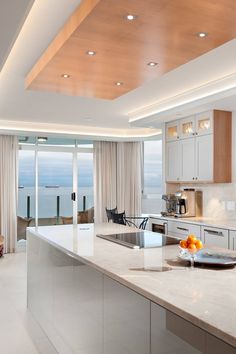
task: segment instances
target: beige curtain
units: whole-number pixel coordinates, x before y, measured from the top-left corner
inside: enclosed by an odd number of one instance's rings
[[[119,212],[125,211],[128,216],[136,216],[141,215],[142,172],[143,157],[142,152],[142,142],[95,142],[94,147],[94,167],[95,213],[95,222],[103,222],[107,221],[105,210],[106,207],[110,209],[117,207]]]
[[[94,142],[94,187],[95,195],[94,199],[95,211],[95,222],[103,222],[107,221],[105,210],[106,207],[111,209],[116,207],[116,173],[117,175],[116,166],[116,152],[117,148],[115,142]]]
[[[117,145],[117,202],[118,210],[125,211],[127,216],[140,216],[141,214],[142,181],[143,151],[142,146],[143,146],[141,142],[118,142]]]
[[[18,174],[17,170],[18,162],[18,144],[17,137],[13,136],[0,136],[0,234],[5,237],[5,253],[15,252],[17,231],[17,186]]]

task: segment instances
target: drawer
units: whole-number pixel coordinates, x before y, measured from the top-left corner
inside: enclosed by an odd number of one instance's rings
[[[168,221],[168,234],[171,235],[179,237],[185,237],[190,234],[194,234],[197,238],[200,238],[201,233],[200,232],[200,227],[201,226],[192,224],[176,221]]]
[[[230,231],[229,236],[229,247],[231,250],[235,250],[236,252],[236,231]]]
[[[201,238],[202,240],[205,245],[212,245],[224,248],[228,248],[229,246],[229,241],[228,243],[229,235],[229,231],[225,229],[216,228],[204,226],[201,231]]]

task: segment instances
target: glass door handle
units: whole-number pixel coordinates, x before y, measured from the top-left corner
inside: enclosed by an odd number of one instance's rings
[[[74,192],[72,193],[71,194],[71,199],[72,201],[76,201],[76,193]]]

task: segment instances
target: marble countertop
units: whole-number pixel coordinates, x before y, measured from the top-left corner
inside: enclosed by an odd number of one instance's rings
[[[217,228],[222,228],[236,231],[236,219],[234,220],[225,219],[225,220],[211,218],[209,217],[194,217],[178,218],[169,216],[163,216],[160,214],[149,214],[150,219],[151,218],[157,218],[165,220],[169,220],[179,222],[194,224],[204,226],[216,227]]]
[[[136,229],[125,226],[105,223],[100,225],[84,224],[73,227],[73,225],[47,226],[27,229],[32,233],[45,240],[67,254],[91,266],[126,286],[196,325],[230,344],[236,348],[236,268],[216,270],[203,268],[196,268],[192,270],[177,258],[179,251],[177,245],[160,248],[140,249],[131,249],[97,237],[96,234],[101,233],[106,234],[119,232],[132,232]]]

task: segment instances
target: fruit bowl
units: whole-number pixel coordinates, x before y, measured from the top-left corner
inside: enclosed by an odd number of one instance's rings
[[[187,258],[190,262],[191,268],[194,268],[194,264],[195,256],[199,250],[203,248],[203,245],[201,241],[194,236],[196,235],[189,235],[186,240],[181,240],[179,245],[180,251],[180,258]]]

